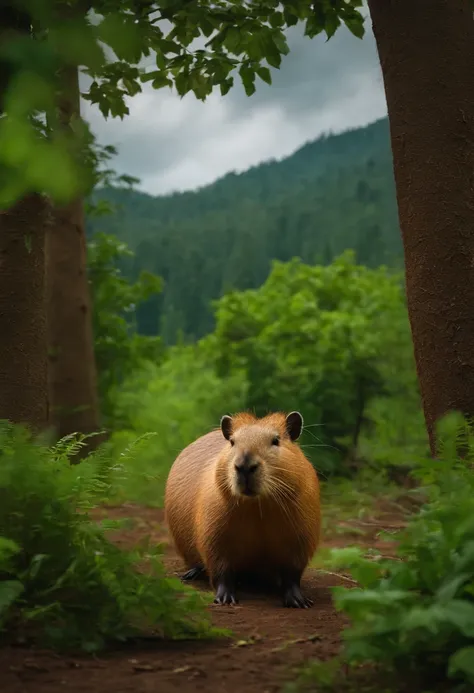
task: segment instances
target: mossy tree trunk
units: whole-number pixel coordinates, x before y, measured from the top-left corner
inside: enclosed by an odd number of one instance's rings
[[[469,0],[368,0],[382,71],[387,100],[399,216],[405,256],[407,300],[419,381],[432,453],[436,453],[435,426],[437,420],[450,410],[457,410],[468,416],[474,416],[474,22]]]

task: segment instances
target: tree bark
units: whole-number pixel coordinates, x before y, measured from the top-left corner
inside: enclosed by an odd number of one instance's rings
[[[474,414],[474,24],[469,0],[368,0],[382,71],[387,101],[400,225],[404,245],[407,300],[417,368],[425,417],[432,453],[436,454],[435,424],[447,411],[456,410],[471,418]]]
[[[29,194],[8,209],[0,209],[0,418],[26,425],[37,432],[46,427],[48,420],[47,354],[47,339],[45,305],[45,241],[46,229],[49,219],[49,205],[46,199],[38,194]],[[3,3],[0,9],[0,44],[4,47],[19,36],[31,36],[31,20],[27,12],[22,11],[13,4]],[[11,79],[15,72],[15,64],[7,58],[7,52],[0,60],[0,115],[5,110],[5,98]]]
[[[38,431],[45,428],[48,422],[47,343],[44,276],[45,272],[45,238],[49,206],[46,199],[39,195],[33,194],[19,201],[10,209],[0,211],[0,418],[27,425]]]
[[[59,437],[78,432],[89,434],[99,429],[99,410],[93,336],[90,294],[86,270],[86,244],[84,212],[82,199],[76,199],[68,204],[54,209],[54,222],[47,237],[47,303],[49,346],[49,388],[51,421]],[[80,97],[77,67],[63,68],[60,76],[61,90],[58,105],[59,125],[72,134],[71,127],[74,120],[80,117]]]

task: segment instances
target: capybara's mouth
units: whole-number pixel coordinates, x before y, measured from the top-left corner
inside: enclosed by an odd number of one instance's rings
[[[241,489],[240,493],[245,496],[248,497],[255,497],[257,494],[257,492],[252,489],[246,488],[245,489]]]

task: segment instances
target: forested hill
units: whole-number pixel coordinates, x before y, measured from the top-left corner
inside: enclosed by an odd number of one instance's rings
[[[159,298],[150,300],[140,311],[139,320],[140,331],[151,334],[160,332],[169,344],[181,330],[189,338],[197,338],[213,328],[211,301],[230,288],[246,289],[259,286],[266,279],[273,258],[285,261],[297,255],[307,262],[328,262],[346,248],[354,248],[359,262],[372,266],[383,264],[401,266],[402,252],[398,224],[387,119],[382,119],[366,127],[323,138],[306,145],[285,160],[267,162],[240,174],[229,174],[213,184],[195,191],[158,197],[132,191],[110,189],[99,191],[99,195],[119,205],[120,211],[115,215],[89,221],[89,233],[99,230],[115,234],[137,252],[130,272],[134,275],[141,269],[153,270],[165,279],[165,289]]]

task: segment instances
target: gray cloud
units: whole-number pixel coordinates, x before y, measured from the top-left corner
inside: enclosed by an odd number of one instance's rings
[[[142,189],[153,194],[200,187],[232,170],[241,171],[264,160],[287,156],[305,142],[330,131],[335,132],[365,124],[385,114],[386,106],[375,44],[369,22],[366,22],[366,35],[363,40],[356,39],[343,26],[328,43],[322,35],[311,40],[302,36],[302,29],[294,28],[287,34],[291,53],[284,58],[280,70],[272,70],[273,83],[271,87],[260,81],[256,93],[248,99],[239,82],[224,98],[215,93],[204,103],[198,102],[192,94],[181,99],[170,90],[154,91],[146,84],[143,92],[130,101],[130,116],[123,121],[113,119],[105,121],[96,108],[85,104],[84,113],[101,142],[118,146],[119,154],[114,163],[116,170],[140,177]]]

